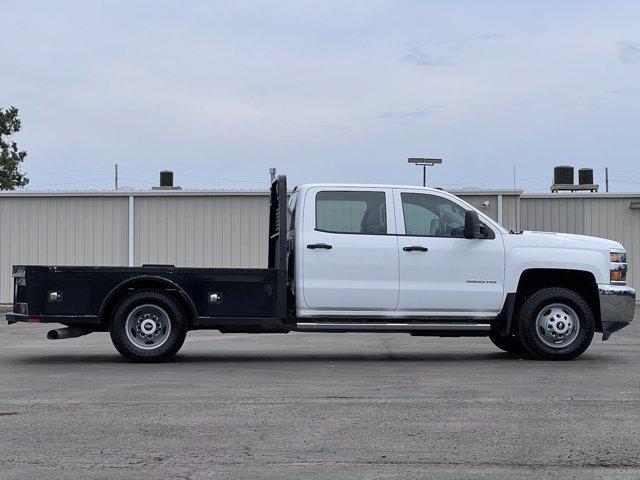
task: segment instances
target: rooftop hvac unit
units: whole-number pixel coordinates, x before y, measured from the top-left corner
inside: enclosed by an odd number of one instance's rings
[[[553,184],[551,187],[551,191],[555,193],[559,191],[586,191],[597,192],[599,187],[598,185],[593,183],[593,169],[587,168],[578,169],[579,184],[574,184],[574,167],[564,165],[566,166],[558,166],[554,167],[554,175]]]
[[[554,169],[554,185],[573,185],[574,181],[574,166],[556,166]]]
[[[593,169],[589,168],[581,168],[583,169],[579,169],[578,173],[579,181],[579,185],[590,185],[594,184],[594,182]]]

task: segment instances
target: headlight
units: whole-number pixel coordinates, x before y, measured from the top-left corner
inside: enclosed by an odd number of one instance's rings
[[[613,263],[626,263],[626,259],[627,255],[626,252],[610,252],[610,261]]]
[[[628,266],[627,261],[627,256],[626,252],[622,251],[610,251],[610,282],[613,284],[626,284],[626,279]]]

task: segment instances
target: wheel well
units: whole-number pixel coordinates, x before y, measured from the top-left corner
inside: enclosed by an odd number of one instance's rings
[[[168,280],[157,278],[142,278],[129,281],[116,287],[107,297],[102,306],[100,312],[100,317],[104,325],[108,327],[111,321],[114,312],[121,300],[130,293],[137,290],[159,290],[171,296],[178,304],[191,325],[196,315],[195,309],[185,293],[179,287]]]
[[[602,330],[598,289],[595,278],[591,272],[576,270],[554,269],[531,269],[523,271],[519,281],[516,298],[516,316],[520,306],[530,295],[543,288],[556,287],[566,288],[582,296],[589,305],[594,315],[596,331],[601,332]]]

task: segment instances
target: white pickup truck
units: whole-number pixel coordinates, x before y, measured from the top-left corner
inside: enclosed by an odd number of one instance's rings
[[[278,177],[271,189],[268,269],[177,268],[170,265],[144,265],[140,267],[88,267],[14,266],[15,294],[14,311],[6,316],[11,324],[18,321],[63,323],[67,328],[49,331],[49,339],[69,338],[97,331],[109,331],[119,353],[134,361],[158,361],[168,359],[180,349],[188,330],[216,329],[222,332],[270,333],[305,332],[389,332],[425,336],[488,336],[499,349],[540,359],[574,359],[587,349],[595,332],[601,332],[603,340],[633,320],[636,292],[626,285],[627,260],[623,245],[611,240],[568,234],[534,232],[510,233],[492,219],[454,195],[438,189],[387,185],[314,184],[295,187],[288,201],[289,221],[284,221],[287,198],[286,177]]]

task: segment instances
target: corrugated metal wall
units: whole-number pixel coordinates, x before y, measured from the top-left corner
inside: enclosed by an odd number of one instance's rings
[[[463,190],[450,192],[458,196],[490,217],[495,220],[499,220],[499,203],[502,202],[502,216],[501,223],[505,228],[516,231],[520,228],[519,223],[520,192],[503,191],[487,192],[482,194],[472,191]]]
[[[497,195],[488,195],[468,194],[465,192],[452,192],[496,221],[498,217],[498,206]],[[488,202],[488,205],[484,205],[483,202]]]
[[[126,265],[128,253],[127,242],[128,235],[127,222],[128,214],[127,197],[27,197],[22,196],[13,198],[0,197],[0,303],[12,302],[12,291],[11,268],[13,264],[102,265]]]
[[[143,192],[102,193],[96,192],[67,194],[59,193],[0,194],[0,303],[12,302],[11,265],[17,264],[82,265],[127,265],[129,260],[129,195],[134,197],[133,264],[154,263],[169,263],[181,266],[260,267],[267,264],[268,196],[261,192],[226,193],[222,192],[174,192],[170,194]],[[640,286],[640,268],[633,268],[634,258],[640,258],[640,210],[629,208],[631,201],[640,201],[640,196],[592,195],[522,195],[504,192],[453,191],[497,221],[499,206],[502,202],[502,223],[509,229],[543,230],[593,235],[618,240],[628,249],[630,264],[629,282]]]
[[[521,200],[521,229],[543,231],[570,233],[589,235],[611,239],[621,242],[628,251],[629,268],[628,277],[630,285],[640,285],[640,268],[634,268],[634,259],[640,258],[640,210],[629,208],[632,201],[640,201],[640,197],[607,195],[578,196],[542,195],[522,195]]]
[[[518,231],[521,229],[520,221],[521,209],[520,195],[503,195],[503,212],[502,225],[509,230]]]
[[[267,263],[267,249],[269,198],[266,194],[247,196],[206,196],[136,197],[134,203],[135,228],[134,233],[134,264],[139,265],[149,263],[167,263],[182,266],[223,267],[264,267]]]

